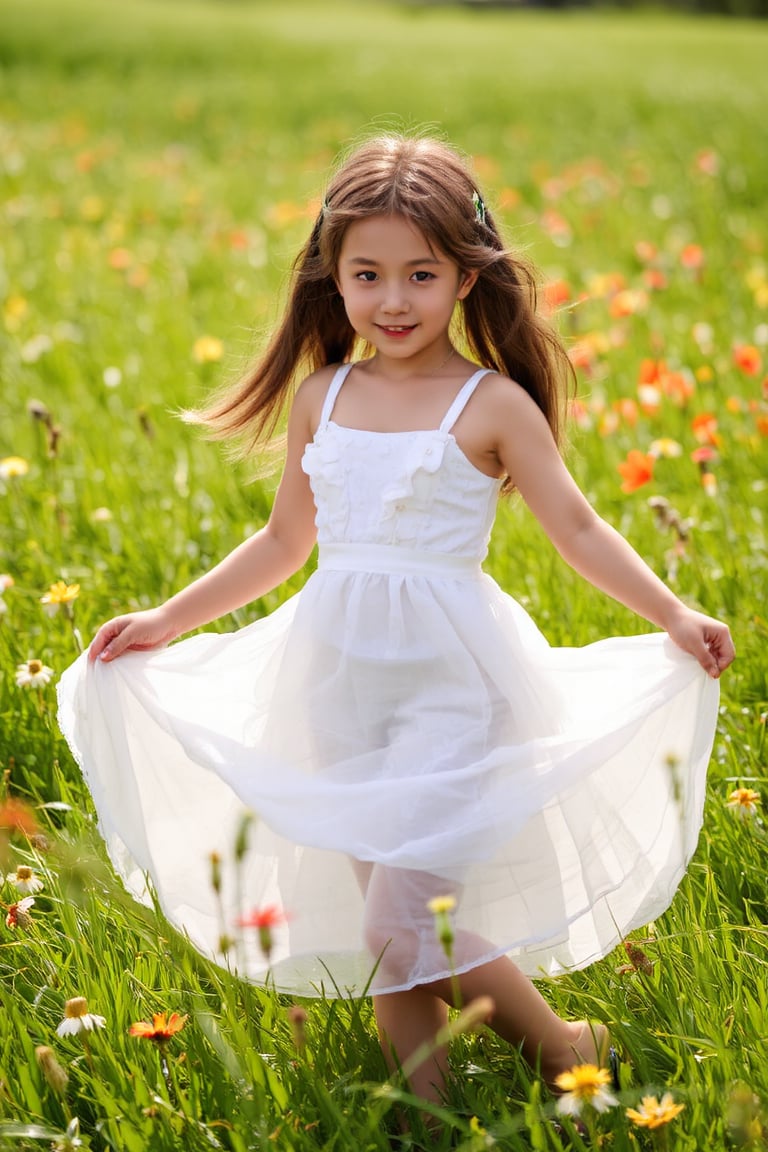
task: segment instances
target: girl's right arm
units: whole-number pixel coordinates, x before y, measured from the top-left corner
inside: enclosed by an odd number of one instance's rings
[[[235,549],[215,567],[157,608],[117,617],[103,624],[89,647],[89,660],[111,661],[126,651],[147,650],[162,646],[182,634],[203,625],[260,597],[281,583],[304,565],[315,543],[315,507],[307,476],[301,469],[301,459],[306,445],[313,435],[318,389],[316,376],[298,389],[288,424],[286,463],[269,520],[266,526]]]

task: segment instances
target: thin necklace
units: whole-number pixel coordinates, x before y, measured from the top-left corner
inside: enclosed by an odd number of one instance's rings
[[[455,352],[455,348],[451,346],[450,352],[443,362],[438,365],[435,369],[426,374],[429,378],[439,373],[447,364],[453,356]]]

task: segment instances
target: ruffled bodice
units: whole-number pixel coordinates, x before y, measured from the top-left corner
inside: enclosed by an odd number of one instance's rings
[[[331,385],[317,431],[305,451],[301,464],[309,478],[317,509],[316,522],[319,546],[356,543],[394,545],[482,560],[486,554],[501,481],[479,471],[461,451],[450,430],[486,370],[477,371],[462,387],[439,429],[390,433],[380,433],[338,425],[330,419],[337,394],[352,365],[347,363],[339,369]]]

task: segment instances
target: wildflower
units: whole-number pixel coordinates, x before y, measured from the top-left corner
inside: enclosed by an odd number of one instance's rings
[[[75,1117],[68,1123],[66,1131],[60,1139],[56,1139],[51,1146],[53,1152],[70,1152],[83,1146],[83,1142],[79,1137],[79,1119]]]
[[[140,1021],[132,1024],[128,1030],[130,1036],[147,1039],[159,1045],[165,1044],[177,1033],[183,1029],[188,1019],[187,1015],[182,1016],[174,1012],[168,1017],[163,1013],[153,1014],[151,1025],[146,1021]]]
[[[207,335],[199,337],[194,343],[193,348],[193,357],[199,363],[207,363],[217,361],[221,359],[223,352],[223,345],[220,339]]]
[[[688,270],[697,271],[701,269],[705,262],[705,255],[701,246],[692,243],[685,245],[680,254],[680,262],[682,266]]]
[[[104,1017],[88,1013],[86,999],[82,997],[76,997],[65,1002],[65,1017],[58,1026],[56,1031],[59,1036],[73,1035],[105,1027],[106,1022]]]
[[[43,882],[36,876],[32,868],[26,865],[19,865],[15,873],[8,874],[6,877],[6,882],[13,884],[19,892],[26,894],[31,894],[40,891],[44,886]]]
[[[660,457],[670,458],[679,457],[682,453],[683,449],[679,442],[671,438],[666,437],[654,440],[649,447],[649,455],[657,458]]]
[[[683,1111],[685,1105],[675,1103],[671,1093],[667,1092],[662,1097],[660,1101],[654,1096],[643,1096],[639,1110],[627,1108],[626,1115],[636,1126],[654,1129],[667,1124]]]
[[[761,802],[760,794],[752,789],[742,787],[731,792],[726,802],[726,806],[740,819],[745,821],[750,819],[756,814],[758,806]]]
[[[717,445],[719,441],[717,433],[718,423],[717,418],[713,413],[705,412],[699,414],[693,418],[691,426],[695,437],[701,444]]]
[[[0,574],[0,595],[13,586],[15,582],[12,576],[8,574]]]
[[[37,659],[31,659],[17,666],[16,675],[16,683],[18,687],[41,688],[48,684],[54,674],[53,670]]]
[[[302,1006],[294,1004],[289,1007],[287,1014],[292,1033],[294,1045],[298,1052],[302,1052],[306,1046],[306,1025],[308,1018],[308,1013]]]
[[[643,453],[636,449],[631,449],[628,454],[626,460],[617,466],[618,470],[624,479],[621,488],[623,492],[630,493],[647,483],[653,478],[653,471],[655,459],[653,455]]]
[[[434,915],[444,914],[453,911],[456,907],[456,898],[452,895],[444,895],[432,898],[427,905],[429,911]]]
[[[246,915],[237,919],[236,924],[243,928],[256,928],[260,946],[265,958],[269,961],[273,946],[272,929],[286,921],[286,914],[274,905],[269,905],[259,909],[255,909]]]
[[[120,368],[116,366],[109,366],[102,372],[102,378],[106,387],[111,388],[116,388],[122,383],[122,372]]]
[[[0,480],[13,479],[25,476],[29,470],[29,466],[26,460],[16,455],[0,459]]]
[[[41,1045],[35,1048],[35,1058],[49,1086],[59,1095],[63,1095],[68,1079],[67,1073],[59,1063],[54,1052],[50,1047]]]
[[[609,1071],[589,1063],[577,1065],[556,1077],[555,1084],[563,1093],[557,1103],[557,1111],[567,1115],[578,1115],[586,1104],[601,1112],[618,1104],[617,1098],[607,1091],[607,1086],[611,1080]]]
[[[6,926],[10,929],[14,929],[18,928],[25,930],[30,926],[32,919],[29,912],[30,907],[35,903],[34,897],[28,896],[18,902],[10,905],[6,918]]]
[[[747,375],[757,375],[761,368],[761,357],[759,349],[753,345],[736,345],[733,350],[733,363]]]
[[[33,812],[22,802],[10,796],[0,804],[0,829],[20,832],[28,837],[37,833],[38,825]]]
[[[45,611],[50,616],[54,616],[62,606],[68,610],[72,602],[79,596],[80,584],[67,585],[64,581],[60,580],[50,586],[48,591],[40,599]]]

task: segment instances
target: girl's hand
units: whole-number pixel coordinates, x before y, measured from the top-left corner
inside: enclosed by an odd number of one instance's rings
[[[126,651],[144,651],[163,646],[178,635],[161,606],[157,608],[117,617],[103,624],[91,643],[89,650],[89,660],[94,662],[97,658],[105,662],[111,661]]]
[[[735,650],[729,630],[725,624],[689,609],[683,609],[666,630],[671,638],[680,648],[694,656],[709,675],[715,679],[731,664],[735,657]]]

